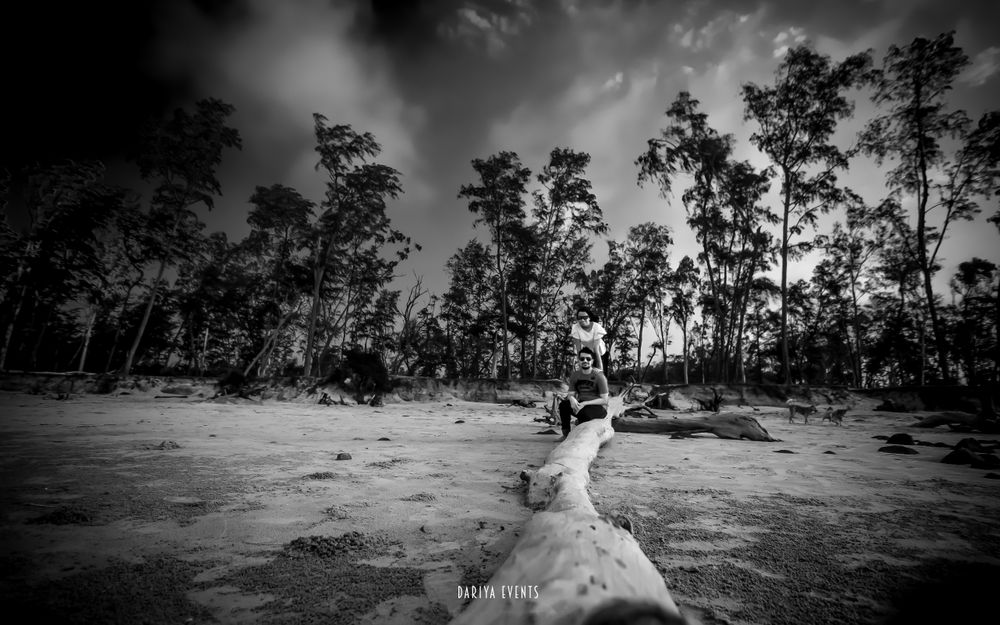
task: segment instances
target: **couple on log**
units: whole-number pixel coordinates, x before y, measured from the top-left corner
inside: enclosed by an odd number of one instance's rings
[[[608,382],[602,370],[601,356],[606,352],[603,337],[606,333],[603,327],[595,321],[589,309],[582,307],[577,310],[576,321],[572,326],[571,333],[578,359],[568,380],[569,392],[559,403],[558,408],[563,436],[559,440],[564,440],[570,431],[572,416],[576,416],[579,423],[606,417],[609,394]]]

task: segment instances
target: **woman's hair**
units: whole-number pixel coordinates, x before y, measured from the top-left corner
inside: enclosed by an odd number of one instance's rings
[[[585,313],[589,316],[590,320],[596,322],[598,320],[594,313],[587,307],[582,305],[577,307],[574,317],[575,318],[581,313]]]

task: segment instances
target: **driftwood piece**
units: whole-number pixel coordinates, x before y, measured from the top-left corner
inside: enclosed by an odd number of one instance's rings
[[[481,624],[526,625],[530,623],[565,625],[582,623],[595,612],[607,610],[620,614],[635,606],[649,607],[663,617],[662,622],[679,618],[679,612],[658,570],[647,558],[630,532],[617,519],[598,515],[588,495],[589,469],[599,449],[615,435],[609,418],[586,422],[574,428],[564,442],[554,448],[538,472],[521,474],[528,482],[528,504],[538,510],[527,525],[523,535],[508,557],[484,587],[492,591],[489,597],[476,599],[453,621],[452,625]]]
[[[928,415],[912,425],[913,427],[926,428],[933,428],[941,425],[956,426],[972,431],[978,431],[984,433],[1000,433],[1000,423],[994,420],[987,419],[982,416],[964,412],[952,411],[943,411]]]
[[[776,442],[757,420],[745,415],[721,414],[698,418],[672,419],[656,419],[634,418],[624,416],[614,420],[613,426],[616,431],[640,433],[653,433],[687,435],[702,433],[711,433],[723,439],[744,439],[754,441]]]
[[[596,516],[596,511],[591,503],[586,489],[589,482],[589,467],[596,458],[599,448],[612,439],[614,431],[608,418],[586,422],[573,428],[565,441],[554,448],[549,454],[544,465],[534,473],[526,475],[528,481],[527,504],[535,510],[546,509],[555,512],[581,507]]]

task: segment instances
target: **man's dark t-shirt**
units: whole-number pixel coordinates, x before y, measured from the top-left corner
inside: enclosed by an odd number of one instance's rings
[[[584,374],[580,369],[572,373],[569,379],[568,385],[571,390],[575,391],[577,400],[581,402],[597,399],[602,395],[609,393],[607,380],[603,373],[593,370],[588,374]]]

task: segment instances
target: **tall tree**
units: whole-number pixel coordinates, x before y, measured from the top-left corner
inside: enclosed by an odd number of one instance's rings
[[[608,351],[617,355],[618,361],[613,364],[611,358],[603,361],[606,374],[614,368],[623,370],[631,359],[631,350],[641,344],[638,339],[638,331],[648,313],[649,300],[647,287],[662,297],[670,280],[669,249],[673,241],[669,227],[651,222],[645,222],[630,227],[624,241],[608,241],[608,259],[600,268],[580,277],[578,288],[582,302],[586,302],[597,314],[607,333],[604,338]]]
[[[914,234],[912,229],[902,216],[903,208],[891,200],[881,206],[880,212],[893,226],[877,251],[874,272],[880,287],[872,296],[871,307],[879,313],[874,316],[869,344],[869,376],[881,376],[882,384],[888,378],[898,385],[906,375],[912,374],[908,382],[922,385],[925,380],[925,365],[923,357],[923,335],[927,308],[916,305],[920,286],[919,263],[913,249]]]
[[[479,177],[478,184],[463,184],[457,197],[469,200],[469,210],[479,215],[475,223],[485,223],[492,234],[502,334],[501,339],[501,364],[506,378],[512,377],[509,349],[508,310],[506,276],[512,228],[522,226],[526,215],[524,210],[526,186],[531,174],[530,170],[522,165],[517,154],[509,151],[502,151],[485,159],[474,159],[471,164]]]
[[[555,148],[550,154],[550,161],[536,177],[546,191],[534,193],[532,214],[534,221],[531,226],[539,246],[536,265],[533,269],[534,283],[531,296],[532,324],[532,348],[531,373],[537,375],[538,368],[538,343],[541,326],[556,310],[564,290],[591,260],[592,238],[608,231],[590,181],[584,176],[591,159],[590,155],[565,148]]]
[[[694,315],[694,299],[699,287],[699,271],[693,260],[688,256],[684,256],[679,263],[670,282],[670,303],[668,311],[680,327],[682,338],[683,384],[689,384],[689,327]]]
[[[995,349],[996,329],[989,331],[994,322],[993,315],[996,305],[994,300],[996,264],[977,257],[959,264],[958,270],[950,281],[951,292],[961,298],[957,305],[954,344],[965,375],[965,382],[975,387],[988,381],[990,376],[984,375],[980,367],[980,362],[988,359]]]
[[[495,281],[483,279],[491,272],[492,258],[489,249],[477,240],[472,240],[450,258],[446,264],[446,270],[450,275],[449,287],[442,299],[441,315],[446,324],[446,332],[452,353],[447,374],[452,377],[478,377],[495,375],[495,366],[488,366],[487,362],[494,362],[497,349],[496,336],[499,332],[499,316],[496,310],[496,296]],[[492,367],[494,373],[488,373]]]
[[[216,232],[199,240],[197,249],[177,267],[178,276],[171,293],[179,315],[176,346],[181,352],[180,364],[186,364],[190,374],[206,375],[209,341],[215,335],[232,337],[238,333],[239,320],[249,312],[253,287],[259,286],[250,266],[243,262],[238,247],[230,244],[224,232]],[[245,344],[253,333],[252,329],[240,336],[240,342]]]
[[[705,282],[708,291],[704,301],[711,312],[713,375],[717,380],[728,380],[734,369],[742,375],[742,340],[745,305],[756,274],[768,267],[772,256],[771,236],[763,228],[776,222],[776,216],[759,201],[769,186],[770,171],[757,172],[749,163],[732,161],[733,138],[729,135],[721,135],[707,124],[707,115],[699,111],[699,102],[682,92],[666,113],[673,123],[661,131],[661,137],[649,140],[647,151],[636,160],[640,169],[639,183],[652,180],[658,183],[662,195],[667,196],[679,174],[691,175],[691,183],[681,196],[689,223],[701,248],[697,260],[706,267]]]
[[[857,386],[864,385],[863,373],[866,350],[864,339],[868,317],[863,305],[876,286],[871,266],[878,251],[885,243],[891,219],[884,219],[866,205],[860,197],[851,194],[847,207],[845,221],[836,221],[830,234],[817,237],[817,242],[831,262],[833,275],[849,299],[850,331],[852,346],[852,371],[853,383]]]
[[[995,292],[994,327],[995,338],[994,345],[994,361],[992,383],[995,385],[1000,385],[1000,281],[998,281],[997,287]],[[997,210],[989,219],[997,228],[1000,232],[1000,205]],[[996,145],[994,152],[994,156],[1000,157],[1000,145]],[[995,190],[995,194],[1000,195],[1000,188]]]
[[[282,337],[299,313],[300,303],[310,286],[309,273],[302,251],[310,240],[310,224],[315,206],[313,202],[305,198],[296,190],[279,184],[268,187],[257,187],[250,199],[252,207],[247,219],[252,231],[240,245],[249,264],[253,266],[261,281],[256,292],[255,303],[265,321],[267,332],[256,354],[245,367],[244,375],[249,375],[255,366],[261,374],[267,369],[263,364],[281,341]]]
[[[970,61],[960,48],[955,46],[953,33],[944,33],[932,40],[918,37],[905,47],[890,46],[875,85],[873,101],[889,111],[869,122],[863,134],[863,146],[880,164],[887,158],[897,163],[886,175],[887,183],[897,197],[914,196],[916,217],[915,240],[916,259],[922,279],[924,302],[935,340],[939,373],[942,380],[948,383],[952,378],[946,332],[938,311],[932,280],[936,269],[939,250],[949,226],[958,219],[971,219],[980,211],[976,201],[995,192],[998,173],[997,141],[1000,134],[1000,114],[995,111],[986,113],[975,127],[964,110],[948,110],[946,99],[954,81]]]
[[[399,172],[386,165],[366,162],[381,153],[381,147],[370,132],[358,133],[348,125],[327,125],[327,117],[314,113],[315,132],[320,160],[315,168],[327,174],[326,194],[311,236],[312,300],[307,329],[304,367],[305,375],[315,375],[317,328],[327,291],[335,290],[340,293],[335,311],[333,305],[328,307],[331,321],[326,329],[326,347],[339,334],[346,339],[355,315],[392,276],[392,268],[408,255],[410,241],[392,226],[386,212],[387,199],[396,199],[402,191]],[[396,261],[386,260],[381,253],[384,246],[403,244],[396,252]]]
[[[645,327],[651,316],[651,311],[662,307],[668,286],[672,280],[672,274],[669,264],[670,249],[673,243],[671,231],[668,226],[646,222],[629,228],[625,252],[628,265],[635,270],[633,295],[635,326],[637,330],[636,351],[636,379],[642,381],[642,376],[638,368],[642,363],[642,346]]]
[[[242,147],[239,132],[227,125],[227,119],[236,110],[233,106],[217,99],[209,98],[196,102],[193,113],[177,108],[171,118],[153,123],[143,133],[139,154],[135,158],[141,177],[155,186],[150,205],[150,215],[161,230],[156,258],[158,269],[151,285],[148,302],[122,369],[123,375],[130,373],[157,297],[166,268],[187,254],[184,249],[193,232],[201,229],[193,207],[204,204],[210,211],[214,204],[214,196],[221,194],[221,186],[216,176],[216,170],[221,163],[223,150]]]
[[[19,335],[23,344],[33,332],[36,338],[31,352],[37,352],[40,339],[45,333],[49,321],[54,321],[64,306],[75,305],[77,299],[86,300],[99,291],[105,275],[101,250],[102,234],[125,208],[128,196],[123,190],[112,187],[105,182],[105,167],[101,162],[66,162],[53,165],[32,167],[27,171],[23,201],[27,218],[23,231],[5,228],[4,263],[9,269],[2,284],[2,297],[5,326],[3,343],[0,347],[0,369],[6,368],[13,334],[24,310],[37,324],[32,328],[23,327]]]
[[[131,290],[138,286],[143,278],[142,268],[144,264],[141,244],[145,227],[145,215],[141,210],[140,198],[137,193],[121,189],[112,192],[119,196],[110,203],[111,215],[109,222],[96,233],[94,263],[98,270],[85,280],[82,294],[80,298],[84,315],[84,336],[77,370],[88,371],[87,362],[94,332],[100,322],[112,324],[112,309],[121,305],[125,306]]]
[[[842,191],[837,184],[836,172],[846,168],[851,151],[844,152],[830,142],[839,121],[853,114],[854,104],[844,95],[849,89],[863,85],[870,77],[871,55],[867,52],[851,56],[837,64],[806,46],[789,49],[777,71],[774,86],[761,87],[749,82],[741,88],[746,107],[745,119],[757,121],[759,128],[751,137],[751,142],[769,157],[781,181],[780,213],[782,222],[780,246],[781,276],[781,349],[785,382],[789,382],[790,366],[788,354],[788,263],[809,247],[792,244],[792,239],[815,225],[818,215],[828,211],[842,200]]]
[[[706,281],[715,320],[724,319],[724,303],[718,268],[713,263],[713,255],[708,252],[720,234],[710,226],[711,217],[719,211],[718,198],[732,151],[733,139],[732,135],[721,135],[709,125],[707,115],[699,110],[700,102],[685,92],[681,92],[665,113],[672,122],[660,131],[660,137],[647,140],[647,150],[635,160],[639,168],[638,183],[655,182],[659,187],[661,197],[669,198],[678,175],[685,174],[691,177],[691,185],[681,194],[688,221],[702,250],[697,259],[706,265]],[[716,347],[723,329],[716,324]]]

